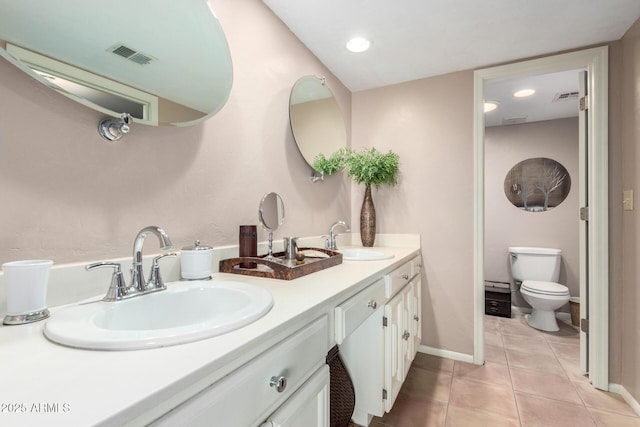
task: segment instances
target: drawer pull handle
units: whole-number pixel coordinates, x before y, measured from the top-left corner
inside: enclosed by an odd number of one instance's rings
[[[281,376],[280,377],[272,376],[269,383],[270,387],[276,387],[277,392],[281,393],[285,390],[287,385],[287,381],[285,377]]]
[[[374,311],[377,307],[377,302],[372,300],[368,303],[368,307],[373,309]]]
[[[415,321],[419,321],[420,319],[418,315],[414,315],[413,318]]]
[[[408,340],[410,337],[410,333],[407,331],[405,331],[403,335],[402,334],[402,338],[405,340]]]
[[[402,279],[407,280],[409,279],[409,275],[407,274],[403,274],[401,277]]]

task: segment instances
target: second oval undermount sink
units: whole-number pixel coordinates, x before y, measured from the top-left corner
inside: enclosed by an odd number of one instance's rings
[[[348,248],[339,250],[343,256],[343,260],[350,261],[369,261],[390,259],[394,258],[394,254],[380,250],[367,248]]]
[[[273,305],[272,295],[261,287],[245,283],[232,281],[198,281],[171,283],[166,290],[116,302],[95,302],[67,307],[56,312],[45,322],[44,333],[51,341],[73,347],[106,350],[128,350],[154,348],[186,343],[208,338],[229,332],[251,323],[265,315]]]

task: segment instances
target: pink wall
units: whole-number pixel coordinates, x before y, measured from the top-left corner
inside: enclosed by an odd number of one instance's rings
[[[622,259],[622,286],[620,298],[622,302],[622,318],[620,329],[622,351],[620,363],[621,367],[620,383],[640,402],[640,335],[639,331],[640,321],[640,212],[637,200],[633,211],[622,211],[622,226],[623,230],[622,243],[623,250]],[[640,152],[639,148],[640,132],[640,21],[637,21],[625,35],[622,40],[621,105],[622,173],[622,182],[623,190],[635,190],[637,198],[640,187]]]
[[[372,146],[384,151],[391,149],[400,155],[400,178],[397,188],[383,187],[373,193],[378,221],[378,231],[384,233],[420,232],[424,265],[423,292],[423,345],[469,354],[473,353],[473,94],[473,71],[465,71],[357,93],[353,93],[352,144],[354,148]],[[352,226],[357,228],[364,188],[354,187],[352,201]]]
[[[289,126],[288,105],[290,89],[300,76],[312,74],[325,76],[343,111],[346,121],[350,124],[351,94],[261,2],[249,0],[211,0],[212,5],[227,35],[234,63],[234,83],[230,98],[220,113],[200,124],[184,128],[156,128],[138,125],[120,143],[108,144],[98,135],[97,128],[101,115],[46,88],[25,75],[4,59],[0,59],[0,222],[0,262],[29,258],[52,258],[56,263],[125,257],[130,253],[135,233],[144,226],[154,224],[166,229],[178,249],[198,239],[212,245],[236,244],[239,224],[256,224],[258,204],[263,194],[272,190],[280,193],[286,205],[286,222],[275,236],[324,234],[334,220],[349,218],[349,185],[336,178],[333,185],[312,184],[308,178],[311,172],[295,146]],[[146,245],[147,252],[158,251],[155,241]],[[261,231],[260,240],[267,238]]]
[[[565,119],[487,128],[485,134],[485,280],[511,281],[507,250],[509,246],[532,246],[557,248],[562,250],[562,262],[560,282],[569,287],[571,296],[579,296],[579,221],[577,213],[579,208],[578,189],[579,180],[578,171],[578,118]],[[536,157],[546,157],[558,161],[567,169],[571,180],[571,190],[566,199],[558,206],[546,212],[526,212],[512,205],[506,197],[504,191],[504,180],[510,169],[520,161]],[[526,305],[525,301],[519,301],[520,304]]]

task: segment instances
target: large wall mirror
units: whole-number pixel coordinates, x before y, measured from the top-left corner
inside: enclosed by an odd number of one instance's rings
[[[304,76],[296,81],[291,91],[289,108],[291,128],[298,148],[307,163],[312,166],[316,156],[321,153],[330,154],[343,147],[347,147],[347,134],[343,116],[339,106],[331,90],[327,87],[325,79],[314,76]]]
[[[0,54],[42,83],[83,104],[109,115],[118,116],[122,113],[129,113],[136,122],[153,125],[176,126],[193,124],[203,120],[219,111],[225,103],[231,90],[233,72],[229,48],[220,23],[206,0],[155,0],[151,2],[143,0],[113,0],[106,4],[102,2],[79,2],[71,0],[46,1],[28,0],[0,0]]]

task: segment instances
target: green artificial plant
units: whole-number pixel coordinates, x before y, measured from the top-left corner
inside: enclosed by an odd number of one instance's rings
[[[314,161],[313,168],[320,173],[324,175],[331,175],[341,170],[345,170],[350,178],[357,184],[374,185],[376,188],[383,184],[387,184],[393,186],[397,184],[397,179],[399,167],[399,156],[395,153],[391,151],[385,154],[374,148],[365,148],[360,151],[356,151],[345,148],[341,148],[326,158],[323,154],[319,154]]]

